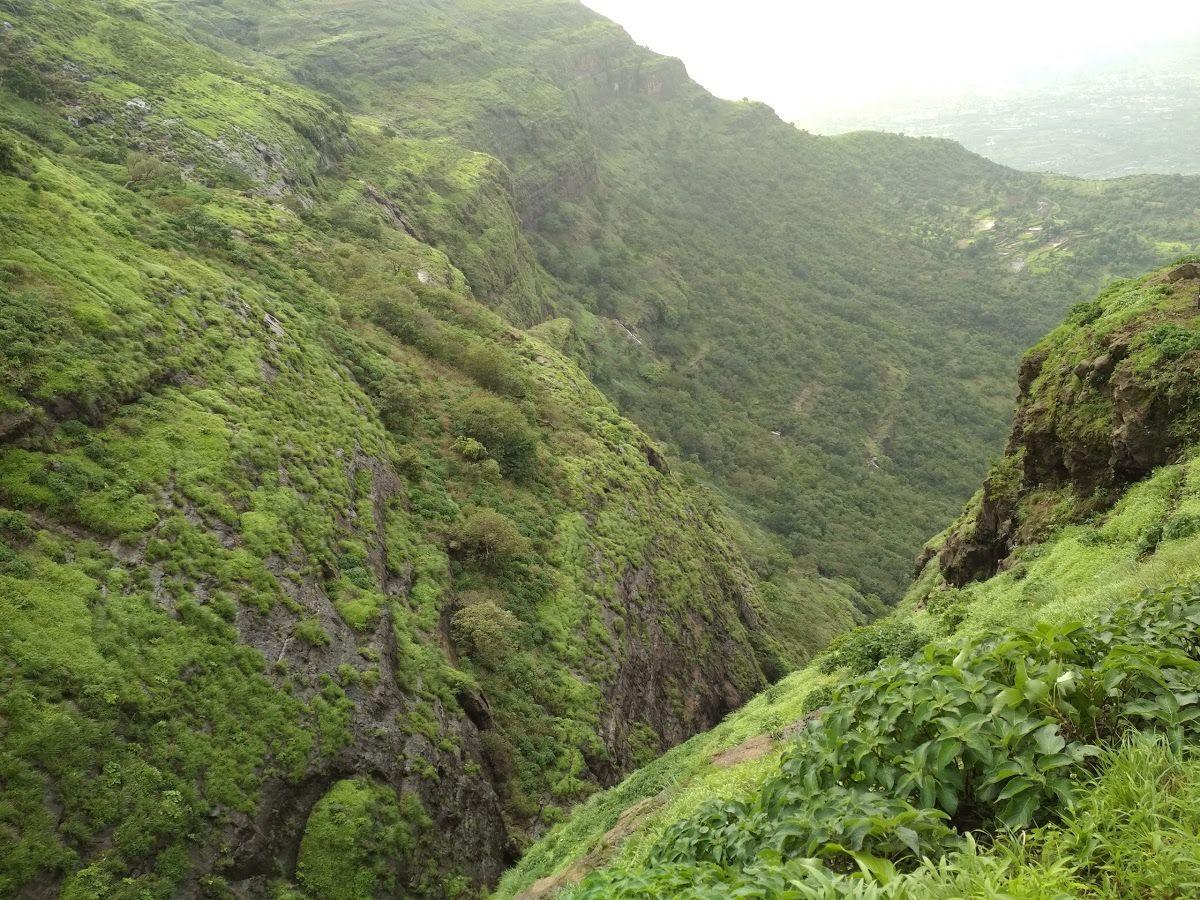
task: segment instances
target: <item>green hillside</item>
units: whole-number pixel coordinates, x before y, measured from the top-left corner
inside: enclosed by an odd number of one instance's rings
[[[532,847],[504,890],[542,878],[612,825],[626,802],[690,780],[653,821],[672,821],[713,790],[746,789],[767,774],[774,743],[758,742],[755,772],[709,757],[798,719],[818,652],[902,598],[920,543],[958,509],[1001,444],[1019,352],[1110,275],[1141,271],[1200,244],[1196,180],[1158,177],[1099,183],[1012,173],[948,143],[868,135],[824,140],[792,129],[759,104],[721,102],[579,3],[554,0],[188,0],[0,0],[0,896],[98,898],[479,896]],[[984,616],[989,603],[965,603],[969,579],[997,571],[1035,528],[1056,478],[1093,459],[1096,421],[1029,420],[1045,436],[1023,480],[1002,465],[977,507],[1003,514],[961,521],[944,547],[952,616]],[[1131,445],[1129,460],[1160,466],[1191,437],[1156,432],[1161,458]],[[1089,484],[1107,504],[1138,471],[1124,464]],[[1052,509],[1047,525],[1100,513],[1100,499]],[[1161,352],[1189,360],[1189,338],[1167,328]],[[843,646],[892,645],[885,625]],[[1164,527],[1146,566],[1175,547]],[[1045,453],[1072,430],[1061,466]]]
[[[606,400],[559,350],[561,327],[522,333],[475,300],[464,276],[367,178],[401,172],[423,200],[421,227],[469,230],[470,209],[490,200],[490,226],[518,229],[496,161],[449,145],[387,136],[308,88],[261,73],[186,39],[171,21],[145,4],[28,4],[4,31],[0,115],[0,405],[0,681],[0,895],[130,898],[284,892],[293,884],[315,898],[397,892],[460,895],[488,882],[570,804],[719,718],[873,608],[845,585],[797,576],[764,594],[747,557],[763,541],[732,521],[706,491],[673,474],[660,449]],[[800,638],[782,645],[763,624],[769,609],[782,608]],[[486,249],[495,266],[521,266],[517,243]]]
[[[807,897],[1187,897],[1200,872],[1194,841],[1200,672],[1200,466],[1195,367],[1200,361],[1200,264],[1193,262],[1151,277],[1114,284],[1029,352],[1022,367],[1020,402],[1006,454],[956,525],[930,544],[923,571],[894,615],[841,638],[812,665],[775,685],[709,733],[678,747],[613,790],[593,798],[528,854],[501,885],[500,895],[598,897]]]

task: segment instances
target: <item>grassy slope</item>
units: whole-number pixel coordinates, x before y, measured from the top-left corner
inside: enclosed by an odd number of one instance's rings
[[[795,588],[814,603],[808,644],[777,648],[760,625],[764,599],[725,514],[705,491],[666,472],[647,437],[619,413],[555,347],[552,326],[530,337],[475,301],[461,269],[425,233],[510,273],[525,265],[504,167],[493,158],[440,142],[392,137],[271,67],[255,70],[187,39],[146,3],[21,3],[0,35],[0,522],[1,712],[0,893],[62,889],[70,896],[141,897],[289,881],[288,854],[298,854],[298,883],[325,897],[345,850],[331,821],[380,835],[355,850],[373,890],[463,894],[496,874],[506,854],[591,790],[718,718],[761,686],[780,653],[800,660],[861,617],[845,586],[810,581]],[[721,673],[705,697],[693,691],[702,671]],[[393,204],[370,181],[387,177]],[[328,792],[306,834],[307,811]]]
[[[1062,823],[1019,838],[1006,839],[987,850],[967,851],[948,866],[930,866],[912,879],[908,898],[951,898],[1000,894],[1020,900],[1051,898],[1084,898],[1110,900],[1139,896],[1186,897],[1195,891],[1200,864],[1195,839],[1198,827],[1197,802],[1200,798],[1200,764],[1193,754],[1183,755],[1160,743],[1136,741],[1102,761],[1103,776],[1084,795]]]
[[[1092,493],[1076,494],[1067,484],[1056,490],[1057,507],[1026,545],[1017,546],[1012,566],[1006,572],[962,588],[945,585],[937,561],[930,561],[893,617],[905,629],[933,636],[987,635],[1016,625],[1084,620],[1119,601],[1200,577],[1200,457],[1193,452],[1197,435],[1186,418],[1178,420],[1181,450],[1176,460],[1125,489],[1111,510],[1091,512]],[[747,797],[776,772],[781,744],[752,760],[726,768],[714,764],[714,755],[758,735],[775,736],[802,717],[806,696],[836,679],[815,665],[790,675],[705,735],[699,735],[611,791],[592,798],[579,812],[535,847],[502,881],[498,896],[512,896],[592,852],[624,811],[645,798],[658,796],[654,804],[637,812],[616,846],[605,846],[585,868],[600,864],[635,870],[664,831],[713,797]],[[1062,385],[1050,376],[1072,371],[1080,361],[1094,358],[1115,332],[1141,335],[1143,349],[1128,362],[1157,393],[1193,392],[1199,315],[1195,307],[1196,281],[1165,284],[1161,274],[1114,286],[1035,347],[1031,355],[1045,355],[1045,381],[1036,383],[1021,409],[1038,409],[1062,400]],[[953,896],[954,886],[1011,883],[1020,887],[1015,896],[1040,896],[1032,885],[1054,883],[1065,895],[1080,876],[1078,864],[1055,868],[1054,860],[1069,856],[1071,825],[1045,835],[1045,860],[1013,846],[979,861],[962,861],[967,873],[959,883],[944,869],[913,886],[913,896]],[[1154,340],[1162,323],[1173,322],[1193,341],[1182,357]],[[1095,896],[1120,896],[1120,882],[1111,863],[1105,889],[1096,888]],[[1141,803],[1141,797],[1104,800],[1104,783],[1092,803]],[[1189,777],[1177,790],[1195,791],[1194,767],[1188,764]],[[1138,885],[1153,885],[1154,871],[1136,875]],[[1181,765],[1158,757],[1158,771]],[[1039,512],[1046,506],[1031,494],[1028,505]],[[1139,789],[1155,796],[1154,782],[1143,782]],[[1111,779],[1129,777],[1126,762]],[[1088,833],[1110,826],[1094,821]],[[1154,827],[1172,831],[1170,823],[1157,822]],[[963,515],[970,522],[978,501]]]
[[[572,86],[580,82],[574,66],[614,39],[618,63],[631,46],[616,28],[575,3],[462,3],[443,9],[426,4],[351,2],[270,5],[251,0],[203,6],[162,1],[154,5],[194,27],[193,35],[255,69],[302,81],[335,96],[364,125],[422,148],[416,161],[398,169],[379,156],[355,171],[397,204],[422,238],[450,255],[465,274],[476,296],[518,324],[539,323],[604,388],[616,394],[611,375],[655,370],[653,357],[629,356],[629,338],[597,304],[586,278],[551,274],[531,205],[540,209],[604,205],[607,191],[596,187],[598,146],[581,119]],[[817,567],[811,559],[799,564],[776,533],[742,511],[741,540],[759,576],[770,583],[765,608],[792,664],[804,657],[785,648],[818,645],[845,626],[843,597],[867,615],[877,614],[879,602],[854,596],[863,589],[844,566]],[[561,248],[561,253],[613,274],[630,263],[630,251],[610,260],[611,242],[603,227],[582,222],[564,230],[584,245]],[[491,163],[487,190],[452,191],[464,168],[443,163],[445,154]],[[742,414],[726,406],[715,412],[690,403],[685,416],[714,430]],[[661,440],[672,440],[661,414],[638,416],[639,424]],[[639,290],[652,294],[678,275],[663,271]],[[438,189],[432,198],[413,185],[414,167]],[[666,250],[649,237],[636,252],[640,259]],[[711,473],[688,465],[683,475],[712,484]],[[794,598],[801,596],[814,615],[798,622]],[[643,275],[626,271],[618,276],[632,287]]]

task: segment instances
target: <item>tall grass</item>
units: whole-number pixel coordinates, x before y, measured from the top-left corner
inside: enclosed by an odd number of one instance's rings
[[[1029,833],[1002,837],[990,849],[974,846],[943,864],[929,863],[908,878],[899,896],[933,898],[1003,897],[1018,900],[1050,900],[1054,898],[1087,898],[1097,900],[1128,900],[1132,898],[1200,898],[1200,760],[1190,753],[1179,754],[1161,741],[1139,736],[1109,754],[1101,777],[1060,824]]]

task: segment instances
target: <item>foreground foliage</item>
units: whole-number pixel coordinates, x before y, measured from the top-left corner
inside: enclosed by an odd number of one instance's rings
[[[986,639],[931,646],[912,661],[895,660],[835,691],[829,705],[809,725],[753,801],[713,803],[671,828],[649,854],[645,871],[609,871],[584,882],[578,897],[663,896],[784,896],[793,882],[802,896],[820,896],[816,888],[849,875],[888,887],[927,858],[937,859],[962,846],[963,833],[1019,831],[1064,813],[1076,800],[1105,747],[1118,747],[1131,731],[1159,732],[1176,754],[1200,732],[1200,587],[1192,586],[1124,605],[1088,625],[1042,626]]]

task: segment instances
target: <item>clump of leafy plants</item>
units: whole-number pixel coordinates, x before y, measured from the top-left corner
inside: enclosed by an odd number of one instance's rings
[[[775,774],[751,800],[712,801],[686,820],[675,823],[650,850],[646,870],[601,872],[584,882],[580,897],[666,897],[686,884],[695,896],[708,896],[702,890],[767,892],[783,885],[894,884],[924,859],[938,859],[966,846],[967,835],[1012,833],[1045,823],[1068,809],[1097,771],[1104,748],[1117,746],[1133,731],[1155,732],[1177,750],[1200,733],[1200,584],[1126,602],[1089,624],[1041,624],[992,636],[931,645],[913,660],[893,659],[835,690],[824,711],[802,731]]]
[[[464,402],[457,411],[454,427],[455,437],[477,441],[499,463],[505,474],[519,478],[530,474],[536,461],[537,433],[528,424],[515,406],[497,398],[486,396],[474,396]]]
[[[930,640],[930,636],[909,623],[889,618],[847,632],[835,639],[820,662],[820,670],[826,674],[839,669],[846,669],[853,674],[862,674],[874,668],[883,660],[890,657],[909,658]]]
[[[1192,330],[1183,328],[1173,324],[1162,324],[1155,327],[1146,333],[1145,340],[1146,345],[1154,349],[1163,357],[1169,359],[1178,359],[1195,351],[1200,348],[1200,334]]]

